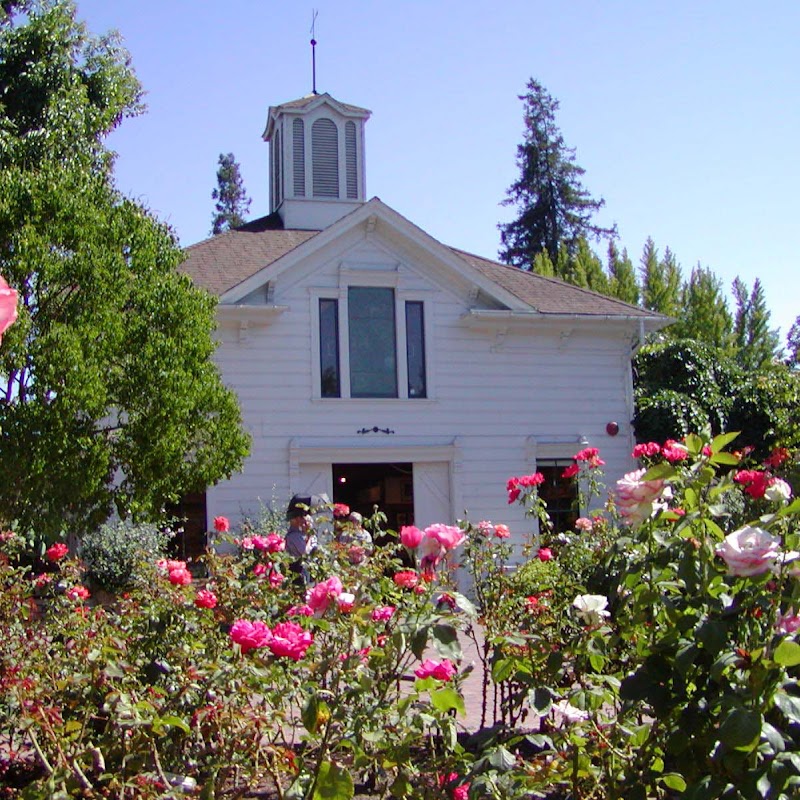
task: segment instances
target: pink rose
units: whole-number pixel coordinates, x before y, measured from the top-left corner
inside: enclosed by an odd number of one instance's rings
[[[289,608],[286,612],[286,616],[313,616],[314,611],[307,603],[302,605],[296,605]]]
[[[281,573],[273,569],[269,575],[269,583],[272,588],[279,588],[285,580],[285,576]]]
[[[17,320],[17,302],[18,298],[16,290],[11,289],[6,281],[0,275],[0,342],[2,339],[2,334]]]
[[[306,652],[313,642],[313,636],[311,632],[304,629],[298,624],[293,622],[282,622],[274,626],[266,645],[275,656],[288,658],[297,661],[303,658]]]
[[[552,560],[553,556],[552,551],[548,548],[540,548],[537,553],[537,557],[540,561],[544,562]]]
[[[419,678],[424,679],[432,676],[435,680],[450,681],[456,673],[456,668],[448,659],[444,659],[440,662],[431,659],[427,659],[415,670],[414,674]]]
[[[419,577],[415,571],[411,570],[403,570],[396,573],[393,577],[394,583],[401,588],[413,588],[417,586],[419,582]]]
[[[405,547],[411,550],[416,549],[423,539],[423,532],[415,526],[402,526],[400,533],[400,541]]]
[[[728,567],[729,574],[743,577],[759,575],[771,570],[780,553],[780,540],[763,529],[756,527],[747,526],[728,535],[716,549],[716,554],[721,557]]]
[[[276,533],[272,532],[266,536],[266,552],[273,553],[285,551],[285,541],[283,537]]]
[[[508,526],[503,524],[499,524],[494,527],[494,536],[497,538],[505,539],[510,537],[510,530]]]
[[[214,518],[213,524],[215,531],[222,533],[224,532],[228,532],[230,528],[230,524],[228,519],[224,516],[218,516]]]
[[[454,788],[452,794],[453,800],[468,800],[469,794],[470,783],[464,783]]]
[[[578,462],[582,461],[587,463],[589,467],[594,468],[605,465],[605,462],[599,458],[599,452],[598,448],[592,447],[588,447],[583,449],[574,455],[573,459]]]
[[[665,442],[661,450],[661,453],[668,462],[673,463],[688,459],[688,448],[683,444],[670,439]]]
[[[348,505],[341,503],[336,503],[333,507],[333,514],[334,518],[338,519],[342,519],[348,517],[350,513],[350,509]]]
[[[793,609],[791,606],[784,614],[779,612],[776,622],[776,629],[779,633],[788,634],[792,634],[796,632],[800,629],[800,615],[795,614]]]
[[[163,559],[161,559],[156,562],[158,569],[166,573],[176,570],[186,569],[186,561]]]
[[[211,590],[201,589],[197,593],[195,600],[195,604],[198,608],[213,609],[217,604],[218,600],[216,596]]]
[[[340,578],[333,576],[319,583],[307,592],[307,603],[315,612],[324,613],[330,605],[331,601],[339,596],[343,592],[343,587]]]
[[[254,565],[253,570],[254,576],[261,577],[267,574],[268,567],[264,562],[259,562]]]
[[[465,541],[466,537],[464,531],[455,526],[450,526],[442,524],[434,524],[424,529],[424,538],[423,549],[428,553],[436,553],[437,551],[442,555],[460,545]]]
[[[569,479],[576,476],[580,473],[580,468],[578,464],[574,463],[563,470],[561,477],[564,479]]]
[[[81,585],[72,587],[66,592],[66,596],[73,601],[86,599],[91,595],[87,588]]]
[[[374,621],[385,621],[390,620],[396,610],[394,606],[380,606],[382,607],[377,607],[372,611],[371,618]]]
[[[69,552],[67,545],[61,542],[57,542],[50,546],[45,553],[46,557],[52,562],[56,562],[64,558]]]
[[[660,453],[661,449],[660,445],[654,442],[649,442],[647,443],[640,443],[635,446],[632,453],[632,458],[652,457],[657,455]]]
[[[256,621],[252,622],[248,620],[240,619],[235,621],[231,627],[229,635],[233,642],[239,645],[243,654],[245,654],[253,649],[266,647],[273,634],[267,625],[261,621]]]
[[[579,517],[575,522],[575,529],[585,532],[591,532],[593,528],[593,524],[592,520],[586,517]]]
[[[184,586],[192,583],[192,577],[190,572],[185,567],[171,570],[168,574],[169,581],[174,585],[179,585]]]
[[[616,483],[617,506],[622,517],[631,527],[636,527],[653,514],[656,501],[668,495],[669,489],[663,480],[641,480],[647,470],[641,469],[627,474]],[[657,505],[654,510],[659,510]]]

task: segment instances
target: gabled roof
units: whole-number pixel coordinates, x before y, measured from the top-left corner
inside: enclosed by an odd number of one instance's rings
[[[373,199],[326,230],[320,241],[327,238],[337,228],[345,229],[373,211],[379,213],[387,220],[404,226],[406,235],[420,235],[432,246],[440,259],[445,258],[484,291],[493,287],[497,295],[520,309],[543,315],[560,315],[596,317],[640,318],[660,327],[669,322],[668,318],[592,291],[568,284],[558,279],[546,277],[443,245],[377,199]],[[279,214],[271,214],[186,248],[186,259],[178,268],[199,286],[218,296],[224,295],[245,282],[253,283],[257,274],[273,265],[280,272],[278,262],[298,248],[297,257],[306,249],[303,245],[320,235],[320,231],[284,230]],[[242,294],[247,287],[242,287],[231,294]]]
[[[263,137],[266,142],[272,138],[277,117],[283,112],[307,114],[317,106],[327,105],[346,117],[354,117],[366,120],[371,116],[371,112],[367,109],[338,101],[327,93],[318,94],[314,93],[295,100],[286,102],[276,106],[271,106],[268,111],[268,118]]]

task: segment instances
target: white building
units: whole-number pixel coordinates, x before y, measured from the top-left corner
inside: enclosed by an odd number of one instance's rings
[[[270,144],[271,214],[188,248],[181,270],[219,298],[218,361],[225,383],[237,391],[253,449],[241,473],[207,491],[204,519],[224,514],[234,521],[275,497],[284,503],[293,493],[324,494],[368,514],[375,502],[388,512],[392,526],[452,522],[463,516],[506,523],[518,537],[532,527],[518,506],[506,504],[507,477],[544,469],[553,506],[570,503],[559,474],[578,448],[598,446],[612,480],[633,467],[631,356],[646,332],[662,326],[667,320],[625,303],[446,246],[375,197],[367,201],[365,185],[364,128],[370,112],[321,93],[271,108],[264,137]]]

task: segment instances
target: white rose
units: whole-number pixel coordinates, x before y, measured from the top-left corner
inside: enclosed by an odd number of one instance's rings
[[[792,490],[789,484],[785,481],[779,478],[774,478],[765,491],[764,496],[768,501],[777,502],[786,502],[792,497]]]
[[[716,549],[716,554],[722,558],[728,567],[729,574],[746,577],[762,574],[771,570],[776,560],[780,555],[780,539],[757,527],[747,526],[728,535]]]
[[[596,625],[601,624],[604,618],[610,616],[610,612],[605,609],[609,603],[603,595],[580,595],[575,598],[572,605],[577,611],[578,617],[587,625]]]

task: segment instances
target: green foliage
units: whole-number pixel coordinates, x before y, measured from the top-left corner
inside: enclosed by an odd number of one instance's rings
[[[797,375],[780,362],[759,371],[744,371],[722,351],[691,340],[674,340],[643,347],[634,361],[636,414],[634,425],[638,441],[661,441],[706,429],[715,435],[727,429],[740,431],[740,444],[754,447],[757,455],[763,458],[777,445],[792,447],[800,445],[800,432],[797,421],[800,408],[800,382]]]
[[[670,249],[666,248],[663,258],[659,259],[658,252],[652,239],[648,237],[641,256],[640,263],[642,305],[646,309],[673,317],[680,313],[681,269]]]
[[[507,263],[530,269],[538,252],[547,251],[552,261],[556,259],[559,246],[563,244],[571,254],[575,250],[581,237],[614,236],[616,230],[603,228],[592,222],[593,215],[603,206],[603,200],[594,200],[580,182],[585,171],[575,163],[575,151],[566,145],[556,122],[556,114],[559,104],[537,80],[528,81],[526,94],[520,97],[524,105],[524,139],[517,149],[517,162],[521,175],[509,189],[504,204],[516,207],[520,215],[512,222],[500,226],[502,246],[500,258]]]
[[[609,276],[608,294],[632,305],[638,305],[640,296],[639,288],[636,279],[635,270],[625,248],[620,255],[614,242],[610,241],[608,247],[607,268]]]
[[[219,155],[217,175],[217,187],[212,192],[212,197],[215,201],[215,212],[212,218],[212,234],[216,235],[245,223],[251,201],[246,192],[239,165],[235,158],[233,153]]]
[[[684,284],[682,295],[682,311],[676,323],[669,328],[669,335],[675,338],[696,340],[725,351],[731,349],[733,323],[722,288],[722,281],[710,270],[699,265],[692,270],[689,281]]]
[[[130,587],[147,579],[150,575],[153,563],[166,555],[168,546],[173,534],[152,524],[136,523],[127,520],[106,523],[84,535],[80,541],[79,554],[85,565],[87,578],[94,587],[110,592],[114,592]]]
[[[748,293],[747,285],[737,276],[733,284],[733,290],[736,306],[734,327],[735,355],[737,362],[745,369],[751,370],[759,369],[780,357],[781,351],[778,331],[769,329],[770,313],[767,308],[760,279],[756,278],[752,292]]]
[[[19,320],[4,338],[0,361],[5,402],[0,405],[0,452],[7,467],[0,478],[0,515],[48,539],[66,527],[78,534],[94,528],[116,507],[121,516],[157,517],[163,505],[183,493],[212,484],[239,467],[248,448],[235,396],[223,386],[213,362],[214,301],[177,272],[182,255],[171,230],[114,188],[111,156],[103,139],[124,117],[138,113],[141,90],[124,51],[114,37],[92,38],[75,19],[73,4],[47,2],[16,24],[0,27],[0,89],[4,101],[0,116],[0,272],[19,293]]]

